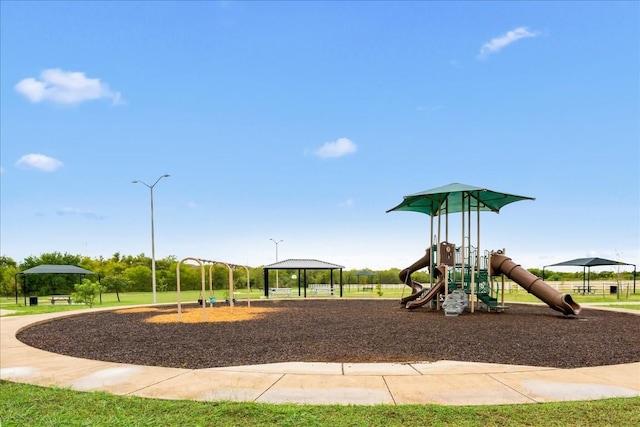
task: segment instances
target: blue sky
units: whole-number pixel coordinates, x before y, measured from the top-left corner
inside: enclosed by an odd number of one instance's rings
[[[152,184],[163,174],[171,174],[154,186],[155,256],[196,257],[257,266],[275,262],[276,239],[279,259],[313,258],[344,265],[347,269],[406,267],[422,256],[429,243],[429,216],[411,212],[385,212],[399,203],[404,195],[456,182],[537,198],[506,206],[499,214],[481,214],[481,249],[501,249],[526,268],[536,268],[573,258],[596,256],[640,264],[640,3],[629,2],[1,2],[1,253],[18,261],[52,251],[92,256],[151,254],[149,190],[132,179]],[[461,244],[460,217],[450,217],[450,241]]]

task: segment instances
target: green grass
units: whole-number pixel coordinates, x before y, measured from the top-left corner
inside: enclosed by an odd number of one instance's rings
[[[23,315],[86,309],[85,305],[74,304],[70,305],[61,302],[51,305],[48,297],[44,296],[39,298],[37,306],[24,306],[24,298],[19,298],[17,305],[14,298],[4,298],[0,304],[0,308],[17,311],[14,315]],[[96,299],[94,307],[112,307],[147,304],[152,304],[152,294],[148,292],[139,292],[135,293],[121,293],[119,302],[115,293],[102,294],[102,301]],[[636,304],[624,304],[625,309],[640,309],[640,293],[626,295],[606,294],[589,295],[571,294],[577,303],[595,303],[604,305],[624,302],[629,303],[639,302]],[[398,299],[409,294],[409,288],[387,289],[382,289],[382,295],[378,295],[377,289],[361,291],[358,285],[344,285],[343,292],[343,298],[379,298]],[[541,303],[540,299],[523,289],[505,293],[505,302],[520,302],[525,303],[530,302]],[[177,302],[177,292],[157,292],[157,300],[159,304],[169,304]],[[201,291],[183,291],[180,296],[183,303],[192,303],[197,301],[200,296]],[[219,302],[226,300],[227,290],[215,290],[214,295]],[[247,298],[247,290],[242,288],[235,291],[235,298],[243,300]],[[263,292],[257,289],[251,292],[251,301],[260,300],[263,296]],[[297,289],[293,289],[294,297],[297,297]],[[209,298],[209,290],[205,295]],[[336,289],[337,296],[340,290]]]
[[[620,308],[632,310],[640,310],[640,304],[626,304],[622,305],[612,304],[602,304],[602,306],[609,307]]]
[[[640,425],[640,398],[619,398],[594,401],[514,405],[461,407],[432,405],[385,405],[367,406],[266,404],[225,402],[172,401],[116,396],[101,392],[79,392],[57,388],[50,388],[0,381],[0,423],[3,427],[18,426],[212,426],[220,427],[227,426],[364,426],[481,426],[635,426]]]
[[[18,300],[18,304],[15,304],[15,297],[4,298],[0,304],[0,308],[17,311],[14,315],[36,314],[83,309],[88,307],[80,304],[69,305],[61,301],[52,306],[48,296],[43,296],[38,298],[38,306],[33,306],[25,305],[22,296]],[[94,304],[94,308],[148,304],[152,304],[152,294],[148,292],[139,292],[135,293],[120,293],[120,302],[115,293],[104,293],[100,301],[97,297]],[[355,286],[349,290],[345,284],[343,291],[343,298],[380,298],[376,291],[359,291]],[[157,292],[156,297],[158,304],[172,304],[177,302],[177,291]],[[181,291],[180,296],[182,303],[195,303],[200,297],[202,291]],[[402,289],[385,289],[381,298],[399,298],[403,295]],[[218,302],[224,302],[227,297],[227,290],[215,290],[213,294]],[[235,299],[246,300],[248,294],[246,289],[239,289],[234,292]],[[264,298],[263,292],[256,289],[251,292],[251,301],[256,301]],[[297,298],[297,289],[293,289],[293,298]],[[339,294],[339,288],[336,288],[336,298]],[[207,290],[205,298],[209,298],[210,294]],[[408,296],[408,287],[404,294]]]
[[[461,407],[426,405],[405,405],[351,406],[273,405],[252,403],[171,401],[116,396],[105,393],[86,393],[58,388],[50,388],[0,381],[0,426],[154,426],[161,425],[216,426],[326,426],[405,426],[409,425],[438,426],[640,426],[640,398],[618,399],[606,399],[597,401],[495,406]],[[15,305],[14,299],[4,299],[0,308],[17,310],[19,315],[84,309],[83,305],[50,304],[44,296],[36,306]],[[115,294],[103,294],[102,304],[97,303],[96,307],[113,307],[151,303],[151,293],[121,293],[119,303]],[[579,302],[607,303],[640,301],[640,295],[632,295],[627,299],[605,296],[580,296]],[[525,292],[506,293],[505,300],[521,302],[541,302]],[[353,289],[349,292],[345,286],[345,297],[379,297],[376,292],[360,291]],[[177,297],[175,292],[157,293],[158,303],[176,303]],[[181,299],[184,303],[197,301],[200,291],[186,291],[181,293]],[[402,290],[385,290],[382,298],[400,298]],[[224,300],[226,291],[215,291],[217,300]],[[640,310],[640,303],[623,306]],[[252,294],[252,300],[258,300],[261,294],[257,291]],[[245,290],[237,294],[236,298],[247,298]]]
[[[601,304],[605,303],[636,302],[640,303],[640,294],[636,293],[637,294],[631,294],[627,297],[620,296],[619,299],[615,294],[603,296],[598,294],[594,295],[571,294],[573,299],[580,304],[585,303],[596,303]],[[505,293],[505,301],[516,302],[542,302],[538,298],[524,290],[521,291]],[[625,305],[626,309],[629,306]]]
[[[48,297],[39,297],[37,306],[29,306],[27,300],[27,306],[24,305],[24,300],[19,298],[17,306],[15,303],[15,298],[4,298],[0,308],[4,309],[18,311],[12,315],[40,314],[45,313],[65,311],[84,309],[89,308],[85,305],[79,304],[70,304],[57,302],[55,305],[51,305]],[[94,308],[128,306],[133,305],[152,304],[152,294],[148,292],[138,292],[136,293],[120,293],[120,302],[115,293],[108,293],[102,294],[102,301],[97,298],[94,304]],[[173,292],[159,292],[156,294],[157,298],[157,303],[163,304],[177,303],[177,292]],[[183,291],[180,295],[181,303],[195,303],[200,297],[201,291]],[[216,290],[214,295],[218,301],[225,301],[226,291]],[[244,291],[236,292],[236,298],[246,299],[247,295],[246,288]],[[252,300],[259,298],[260,294],[257,292],[252,292]],[[210,297],[208,292],[206,298]]]

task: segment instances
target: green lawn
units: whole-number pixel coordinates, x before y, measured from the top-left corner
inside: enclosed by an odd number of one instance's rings
[[[25,307],[23,299],[19,299],[17,306],[15,303],[15,298],[3,298],[0,308],[4,309],[18,311],[14,315],[36,314],[54,312],[84,309],[88,308],[86,305],[74,303],[70,305],[66,303],[57,302],[53,306],[47,296],[38,298],[38,306],[30,306],[28,299]],[[152,304],[152,294],[148,292],[119,293],[119,302],[118,297],[115,293],[108,293],[102,294],[101,298],[96,298],[94,305],[95,308],[127,306],[133,305]],[[177,292],[158,292],[156,295],[158,304],[175,304],[178,298]],[[201,295],[201,291],[184,291],[180,293],[180,299],[183,304],[197,302]],[[221,302],[225,300],[226,291],[219,290],[214,292],[214,296]],[[236,293],[236,298],[244,299],[248,296],[245,290]],[[252,293],[252,299],[259,299],[260,295],[257,291]],[[208,292],[206,298],[210,298]]]
[[[632,310],[640,310],[640,304],[626,304],[622,305],[618,304],[601,304],[602,306],[607,307],[622,308]]]
[[[83,309],[88,307],[84,305],[75,304],[69,305],[63,302],[57,302],[52,306],[47,296],[39,298],[37,306],[29,306],[29,301],[24,306],[24,299],[19,297],[17,306],[14,298],[3,298],[0,302],[0,308],[17,311],[16,315],[23,315]],[[596,303],[605,306],[618,304],[624,302],[624,308],[631,309],[640,309],[640,293],[625,295],[584,295],[580,294],[572,295],[575,301],[579,303]],[[115,293],[102,294],[101,299],[96,299],[94,307],[112,307],[147,304],[152,304],[152,294],[148,292],[139,292],[137,293],[121,293],[119,302]],[[343,298],[381,298],[398,299],[409,294],[409,287],[391,289],[383,288],[380,296],[377,289],[363,291],[358,285],[344,285],[343,292]],[[505,292],[505,302],[530,302],[541,303],[538,298],[522,289],[517,291]],[[177,292],[157,292],[157,300],[158,304],[169,304],[177,302]],[[183,291],[180,295],[181,303],[192,303],[197,301],[201,296],[201,291]],[[227,290],[215,290],[214,295],[218,302],[223,302],[227,297]],[[257,289],[251,291],[251,300],[256,301],[264,298],[262,291]],[[236,299],[243,300],[247,299],[247,289],[238,289],[235,293]],[[297,298],[297,289],[293,289],[293,298]],[[206,299],[210,296],[207,290]],[[340,290],[336,289],[337,296]]]
[[[640,426],[640,398],[603,399],[598,401],[469,407],[425,405],[386,405],[366,406],[265,404],[221,402],[171,401],[116,396],[101,392],[79,392],[57,388],[50,388],[0,381],[0,424],[4,427],[21,426],[155,426],[282,426],[355,426],[371,427],[416,426],[476,426],[480,427],[499,426]]]
[[[580,304],[589,303],[606,305],[604,303],[609,303],[614,306],[617,303],[623,303],[636,302],[640,303],[640,293],[635,294],[629,294],[629,298],[615,295],[608,295],[604,296],[600,295],[593,295],[571,294],[573,300]],[[541,300],[531,294],[530,294],[523,289],[522,291],[505,293],[505,301],[516,302],[541,302]],[[631,308],[634,306],[624,305],[625,308]]]
[[[430,405],[326,406],[298,405],[274,405],[250,403],[169,401],[116,396],[104,393],[86,393],[57,388],[50,388],[0,381],[0,426],[155,426],[159,425],[212,426],[326,426],[406,426],[410,425],[437,426],[640,426],[640,397],[627,399],[607,399],[595,401],[502,406],[459,407]],[[15,305],[15,299],[3,299],[0,308],[17,310],[19,315],[82,309],[83,305],[51,304],[44,296],[36,306]],[[95,307],[113,307],[151,303],[151,293],[121,293],[119,303],[115,294],[103,294],[101,305],[98,301]],[[640,295],[632,295],[627,299],[581,295],[575,298],[580,302],[608,303],[640,301]],[[506,293],[505,300],[523,302],[541,302],[525,292]],[[348,290],[345,286],[345,297],[381,297],[374,291]],[[157,293],[158,303],[174,303],[178,300],[175,292]],[[200,291],[185,291],[180,294],[183,302],[195,302],[200,296]],[[382,298],[398,298],[407,292],[395,290],[383,290]],[[216,291],[215,295],[218,300],[225,300],[225,291]],[[246,299],[246,289],[235,294],[238,299]],[[258,300],[262,294],[255,290],[251,300]],[[640,303],[623,307],[640,309]]]

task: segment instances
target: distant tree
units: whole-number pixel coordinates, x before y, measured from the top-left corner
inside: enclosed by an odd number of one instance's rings
[[[149,293],[151,290],[151,283],[152,273],[150,267],[142,265],[134,265],[124,270],[123,275],[131,281],[131,291],[138,292],[144,291]]]
[[[15,294],[15,275],[19,272],[16,262],[12,258],[3,256],[0,259],[0,295],[5,296],[9,296]]]
[[[113,257],[104,261],[102,267],[101,266],[102,275],[106,277],[112,275],[121,275],[127,267],[119,261],[119,253],[117,257]]]
[[[76,265],[100,274],[106,282],[108,291],[118,293],[128,291],[151,292],[151,259],[143,254],[135,255],[123,255],[118,251],[108,258],[97,258],[53,252],[37,256],[30,256],[18,264],[9,257],[0,257],[0,295],[11,295],[15,293],[15,273],[43,264]],[[38,295],[51,294],[70,294],[81,278],[77,275],[44,274],[46,275],[29,275],[24,286],[28,289],[22,289],[22,279],[18,288],[26,294]],[[156,260],[156,291],[175,291],[177,283],[176,268],[178,261],[175,256],[170,256]],[[200,265],[181,264],[181,290],[199,290],[201,286]],[[591,280],[633,280],[632,268],[624,266],[620,271],[591,272]],[[545,270],[545,281],[571,281],[582,280],[585,274],[581,268],[576,271],[560,272]],[[398,267],[385,270],[370,271],[377,275],[373,284],[400,283]],[[217,265],[213,268],[213,282],[215,289],[228,289],[228,271],[225,266]],[[307,283],[330,283],[330,270],[308,270],[307,275]],[[264,288],[264,275],[263,266],[249,267],[251,287]],[[298,276],[298,270],[279,270],[279,281],[282,286],[297,287],[298,277],[292,280],[292,275]],[[242,268],[234,270],[234,287],[246,287],[246,271]],[[343,270],[343,284],[358,283],[357,273],[362,270]],[[413,272],[412,279],[421,283],[430,283],[428,269]],[[207,290],[209,287],[209,267],[206,266],[205,278]],[[336,285],[339,280],[339,271],[333,270],[333,281]],[[541,269],[527,269],[534,275],[541,277]],[[271,271],[269,280],[270,284],[275,285],[275,272]],[[453,280],[459,279],[459,273],[454,273],[449,276]],[[636,272],[636,279],[640,278],[640,272]],[[113,279],[106,279],[111,276],[119,276]]]
[[[610,280],[615,279],[616,275],[617,274],[613,271],[600,271],[602,272],[592,273],[592,277],[593,279],[602,280]]]
[[[132,285],[132,281],[124,275],[119,274],[117,275],[107,276],[102,279],[101,283],[104,288],[105,292],[116,292],[117,300],[120,301],[119,293],[128,291]]]
[[[175,271],[175,267],[177,263],[177,258],[174,256],[169,256],[164,258],[156,260],[156,269],[158,270],[167,271],[172,269],[172,267]]]
[[[83,279],[81,283],[75,285],[75,291],[72,295],[72,299],[76,302],[83,303],[92,307],[95,299],[100,293],[104,292],[104,288],[97,282],[93,282],[88,279]]]
[[[537,268],[529,268],[531,269],[527,269],[527,271],[536,276],[542,278],[542,270]],[[545,278],[549,276],[549,271],[545,271]]]
[[[248,271],[241,267],[240,268],[236,268],[233,270],[234,278],[234,288],[237,289],[241,289],[239,288],[246,289],[247,287],[247,272]],[[249,282],[250,286],[251,282]]]
[[[251,283],[251,287],[254,288],[264,289],[264,275],[262,267],[258,267],[252,268],[250,266],[249,271]],[[296,281],[297,284],[297,278]],[[297,271],[296,274],[297,276]]]
[[[181,291],[190,290],[201,290],[201,267],[198,265],[183,263],[182,262],[180,270],[180,285]],[[205,272],[205,281],[206,289],[209,289],[208,281],[209,279],[208,271],[208,267],[206,267]],[[175,284],[173,288],[174,290],[177,286],[177,277]],[[215,285],[215,278],[214,283]]]
[[[169,285],[167,280],[165,277],[159,276],[156,280],[156,288],[157,292],[166,292],[168,289],[168,285]]]
[[[400,270],[396,268],[392,268],[392,269],[375,272],[378,274],[380,283],[391,284],[396,284],[401,283],[399,276]],[[417,277],[418,272],[412,275],[413,280],[419,281]]]
[[[29,256],[19,265],[23,270],[34,267],[38,265],[48,264],[53,265],[71,265],[78,266],[81,262],[82,258],[78,255],[73,255],[66,253],[62,254],[59,252],[54,252],[50,253],[45,253],[40,255],[40,257]]]
[[[224,265],[216,264],[213,268],[213,289],[229,289],[229,269]],[[207,284],[207,289],[209,289],[209,266],[205,268]]]
[[[130,255],[122,257],[119,262],[128,268],[135,266],[147,266],[151,269],[151,258],[147,257],[143,254],[140,254],[136,256],[130,256]]]
[[[121,257],[120,253],[119,252],[115,252],[109,260],[110,261],[117,264],[118,263],[120,263]]]
[[[412,276],[413,280],[423,283],[429,283],[431,279],[430,280],[430,275],[428,272],[424,271],[416,271]],[[400,282],[399,278],[398,277],[398,282]]]
[[[169,291],[175,291],[177,282],[176,269],[178,262],[173,255],[164,259],[159,262],[156,267],[157,275],[157,290],[162,292]]]

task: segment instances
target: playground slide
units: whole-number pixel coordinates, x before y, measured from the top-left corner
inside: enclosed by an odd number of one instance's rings
[[[406,268],[399,273],[399,277],[404,284],[411,287],[412,291],[411,295],[408,296],[401,299],[400,304],[404,306],[408,302],[418,298],[424,289],[421,283],[416,282],[411,279],[411,274],[425,267],[429,267],[431,256],[431,250],[427,248],[424,256],[407,268]]]
[[[440,280],[431,288],[418,298],[412,301],[407,302],[405,307],[408,309],[413,309],[417,308],[426,304],[434,298],[444,288],[445,284],[444,276],[441,276]]]
[[[570,294],[562,294],[536,276],[512,261],[512,260],[499,252],[492,252],[490,256],[490,267],[492,276],[503,274],[513,281],[544,302],[551,308],[566,315],[578,315],[581,310],[580,305],[573,300]]]

